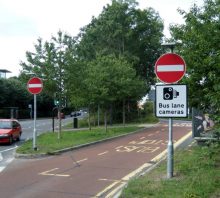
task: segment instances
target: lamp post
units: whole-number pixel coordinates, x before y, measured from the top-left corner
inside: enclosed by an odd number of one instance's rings
[[[165,43],[161,44],[163,47],[168,48],[172,51],[170,52],[173,53],[174,49],[177,44],[178,43],[172,42],[168,43]]]

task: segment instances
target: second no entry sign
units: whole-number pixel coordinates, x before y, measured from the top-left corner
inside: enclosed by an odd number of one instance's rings
[[[28,91],[32,94],[39,94],[41,92],[43,88],[43,84],[41,79],[37,77],[34,77],[32,78],[28,81],[27,86]]]

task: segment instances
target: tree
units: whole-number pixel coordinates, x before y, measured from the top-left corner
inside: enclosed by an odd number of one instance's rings
[[[117,96],[113,94],[114,101],[122,102],[124,107],[125,107],[125,103],[128,99],[134,103],[136,103],[137,98],[143,97],[149,89],[151,84],[153,84],[155,79],[154,68],[153,66],[155,61],[161,53],[161,47],[163,24],[161,19],[157,13],[152,9],[141,10],[137,8],[137,2],[134,0],[112,0],[111,6],[108,4],[97,18],[93,17],[92,22],[83,28],[82,28],[78,36],[76,47],[77,58],[82,62],[83,62],[89,67],[90,63],[100,64],[102,66],[96,72],[102,71],[107,64],[98,63],[98,61],[102,61],[105,57],[111,56],[118,60],[122,58],[128,63],[125,63],[131,65],[136,72],[134,72],[136,80],[134,83],[133,77],[131,78],[132,84],[129,82],[124,90],[120,89],[121,93],[120,97],[114,98]],[[142,82],[145,81],[145,86],[140,93],[138,87],[137,82]],[[98,81],[102,82],[103,76],[94,75],[94,78]],[[123,121],[125,124],[125,108],[123,109],[123,114],[124,116]],[[108,89],[102,90],[102,94],[106,94],[105,91],[108,92]],[[99,98],[103,95],[97,94],[97,98]],[[128,91],[130,95],[129,97],[127,93],[122,93]],[[96,57],[102,57],[102,60],[98,59]],[[93,92],[92,100],[95,98]],[[80,90],[87,90],[85,87]],[[111,67],[106,69],[110,71]],[[90,100],[90,103],[96,103]],[[90,91],[86,91],[87,95]],[[95,67],[90,67],[90,68],[95,69]],[[102,75],[105,75],[104,70]],[[115,91],[111,92],[115,94]],[[131,92],[132,87],[134,87]]]
[[[190,9],[189,14],[182,10],[179,10],[180,14],[182,14],[185,20],[185,25],[177,25],[171,26],[171,32],[173,37],[176,41],[180,41],[183,43],[179,48],[180,53],[181,53],[185,60],[187,65],[187,76],[186,81],[189,85],[190,95],[190,100],[191,106],[202,108],[206,111],[219,115],[220,111],[220,102],[219,104],[220,96],[220,50],[219,46],[220,40],[219,34],[220,36],[220,0],[204,0],[204,6],[200,8],[195,5]]]
[[[30,100],[30,95],[27,90],[26,85],[27,84],[24,84],[17,79],[15,78],[11,78],[9,79],[0,79],[0,93],[1,91],[0,98],[0,107],[12,107],[27,108],[29,100]]]
[[[44,80],[44,90],[46,90],[48,94],[54,95],[54,93],[63,93],[66,88],[65,86],[66,80],[66,74],[68,73],[67,69],[72,63],[74,59],[75,42],[72,37],[59,31],[56,37],[52,37],[50,42],[47,41],[45,42],[39,37],[38,42],[35,46],[35,52],[26,52],[27,62],[20,62],[23,69],[21,75],[23,79],[28,78],[32,75],[36,75]]]
[[[36,75],[42,78],[44,83],[44,89],[51,97],[55,94],[59,102],[58,107],[58,114],[61,115],[61,108],[66,105],[61,103],[62,101],[66,101],[67,91],[66,87],[68,74],[68,69],[72,64],[74,60],[75,43],[74,39],[66,34],[64,34],[59,30],[57,37],[52,37],[51,41],[43,43],[42,39],[38,39],[38,44],[35,45],[35,52],[26,52],[27,59],[27,63],[23,62],[20,64],[23,68],[22,74],[24,79],[25,76]],[[61,116],[59,116],[59,128],[58,139],[60,138],[61,126]]]
[[[136,8],[137,4],[135,1],[121,1],[113,0],[111,5],[107,5],[99,16],[91,21],[91,23],[84,27],[81,31],[78,38],[79,41],[77,47],[78,56],[84,60],[91,60],[95,59],[97,54],[106,55],[112,54],[117,57],[124,56],[129,63],[133,65],[136,70],[138,75],[142,76],[146,81],[148,85],[152,84],[155,76],[153,67],[155,60],[159,57],[161,48],[160,44],[162,40],[163,33],[162,35],[163,26],[162,21],[157,13],[152,9],[141,10]]]
[[[86,92],[87,97],[90,104],[98,104],[102,105],[105,109],[105,125],[107,128],[107,119],[106,121],[107,110],[111,104],[117,101],[125,101],[129,98],[134,98],[139,99],[146,91],[146,86],[143,80],[136,76],[136,73],[131,64],[126,61],[124,57],[120,57],[118,58],[112,55],[102,56],[98,55],[96,59],[88,63],[86,71],[87,75],[84,82],[87,87]],[[126,118],[123,117],[124,123]],[[124,112],[122,116],[125,116]]]

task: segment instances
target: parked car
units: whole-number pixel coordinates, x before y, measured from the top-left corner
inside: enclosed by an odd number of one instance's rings
[[[76,117],[81,116],[81,112],[75,111],[76,112],[71,112],[70,116],[72,117]]]
[[[22,129],[20,123],[15,119],[0,119],[0,143],[7,143],[12,144],[14,140],[15,140],[19,141],[22,133]]]

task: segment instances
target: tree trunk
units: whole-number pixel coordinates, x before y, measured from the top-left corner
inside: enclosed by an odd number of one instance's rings
[[[59,122],[58,135],[58,141],[61,137],[61,125],[62,127],[61,122],[61,108],[59,104],[58,111],[58,118]]]
[[[126,120],[125,115],[125,99],[123,99],[123,126],[125,126],[125,118]]]
[[[98,103],[98,128],[100,125],[100,105]]]
[[[112,105],[112,103],[110,106],[110,126],[112,126],[113,122],[113,115],[112,108],[113,110]]]
[[[105,132],[107,132],[107,110],[105,108],[105,114],[104,118],[105,122]]]
[[[88,108],[88,115],[89,113],[88,119],[89,129],[91,132],[91,125],[90,112],[90,108]]]

